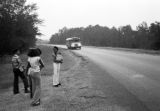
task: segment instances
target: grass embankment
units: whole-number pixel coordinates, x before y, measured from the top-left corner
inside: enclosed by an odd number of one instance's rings
[[[34,110],[34,108],[32,109],[30,106],[31,101],[29,97],[29,94],[25,95],[23,89],[23,85],[22,83],[19,84],[20,90],[20,94],[16,95],[13,95],[13,90],[12,92],[13,86],[12,88],[13,80],[13,75],[11,63],[11,56],[7,56],[9,57],[5,58],[5,62],[3,59],[3,64],[1,61],[0,67],[1,65],[0,72],[0,110],[7,111],[20,111],[29,110]],[[44,104],[45,102],[43,101],[48,101],[49,98],[50,100],[50,96],[47,94],[53,92],[49,89],[54,89],[52,86],[52,75],[53,69],[52,52],[52,48],[54,47],[48,46],[37,46],[42,50],[42,54],[41,56],[44,62],[45,66],[41,73],[42,75],[42,100]],[[61,70],[61,74],[62,74],[71,68],[75,63],[75,61],[73,57],[69,57],[71,56],[68,51],[62,50],[62,53],[64,57],[64,62],[62,65]],[[22,54],[24,55],[21,55],[22,61],[23,61],[25,65],[27,60],[27,56],[26,54]],[[21,79],[19,79],[20,81],[21,82]],[[39,111],[39,109],[36,110]],[[47,97],[48,99],[46,99]],[[43,106],[42,104],[41,106]]]
[[[118,106],[112,105],[107,101],[107,97],[101,90],[97,89],[95,89],[92,85],[92,72],[89,70],[88,65],[89,64],[87,59],[81,56],[77,55],[73,53],[68,50],[63,49],[61,50],[64,57],[64,63],[62,64],[60,76],[60,80],[62,84],[63,85],[57,88],[56,88],[52,86],[52,70],[53,72],[52,65],[52,47],[50,46],[39,46],[39,47],[42,51],[42,56],[41,56],[45,64],[45,68],[42,71],[42,77],[41,81],[42,85],[41,84],[42,89],[41,100],[42,101],[41,105],[36,107],[32,107],[30,106],[31,100],[28,94],[26,95],[24,94],[22,89],[23,87],[22,82],[20,85],[21,93],[17,95],[13,95],[12,88],[13,87],[7,88],[12,85],[11,84],[13,80],[13,76],[10,64],[9,63],[3,64],[2,63],[3,71],[5,74],[5,80],[2,82],[5,87],[4,86],[2,90],[0,90],[0,111],[128,111]],[[23,60],[26,60],[26,56],[24,54],[23,56]]]
[[[11,56],[6,56],[2,58],[1,57],[0,66],[0,89],[6,89],[10,87],[11,85],[12,87],[13,79],[13,74],[11,62]],[[27,58],[26,54],[22,54],[24,55],[21,55],[22,60],[24,63],[25,64],[26,64]]]
[[[42,102],[40,106],[35,107],[31,107],[30,104],[32,100],[30,99],[29,94],[24,94],[23,88],[23,84],[21,82],[20,85],[20,94],[14,95],[13,94],[11,85],[13,80],[12,68],[11,67],[10,63],[6,63],[2,64],[3,70],[1,69],[0,71],[3,71],[5,78],[1,84],[2,87],[4,88],[0,90],[0,111],[85,111],[93,111],[93,109],[102,108],[103,111],[104,109],[101,105],[102,101],[104,101],[104,94],[100,91],[92,89],[91,80],[91,75],[89,70],[88,72],[87,64],[87,60],[80,56],[76,55],[72,53],[68,50],[63,49],[61,50],[64,57],[64,63],[62,64],[60,76],[60,80],[62,84],[63,85],[57,88],[56,88],[52,86],[52,70],[53,72],[52,65],[52,46],[39,46],[39,47],[42,51],[42,56],[41,56],[45,64],[45,68],[42,71],[41,85],[42,89],[41,100]],[[26,55],[23,55],[23,61],[26,61],[27,58]],[[1,78],[3,77],[2,75]]]
[[[13,80],[13,74],[11,62],[11,56],[6,56],[2,58],[1,57],[0,64],[0,89],[3,89],[4,90],[12,86]],[[43,54],[41,56],[45,64],[45,68],[42,71],[42,75],[52,75],[53,70],[52,59],[52,47],[46,46],[38,46],[42,51]],[[69,57],[68,58],[68,54],[64,53],[63,54],[67,62],[64,62],[64,63],[61,68],[63,69],[60,69],[64,71],[69,69],[74,63],[74,59],[73,59]],[[26,54],[23,54],[20,56],[24,65],[26,66],[27,56]],[[62,52],[64,52],[63,50]],[[21,83],[21,80],[20,81]]]

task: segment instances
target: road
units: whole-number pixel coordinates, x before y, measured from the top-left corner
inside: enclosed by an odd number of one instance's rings
[[[131,52],[123,51],[113,50],[98,48],[87,47],[83,47],[82,50],[74,50],[74,52],[75,52],[83,56],[84,56],[92,61],[103,70],[117,81],[123,87],[131,94],[136,98],[137,102],[139,101],[143,103],[143,105],[147,107],[146,111],[147,110],[154,111],[160,111],[160,60],[160,56],[156,55],[143,54]],[[107,82],[104,81],[107,80],[107,76],[103,75],[100,76],[104,76],[103,77],[96,81],[103,81],[103,85],[107,85]],[[122,102],[127,102],[127,99],[121,99]],[[132,99],[128,99],[128,103],[130,101],[131,103]],[[103,87],[102,86],[102,91],[103,89],[105,93],[105,88]],[[125,91],[124,95],[127,95]]]

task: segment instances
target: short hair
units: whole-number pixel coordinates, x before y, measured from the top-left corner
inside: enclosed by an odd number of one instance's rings
[[[54,46],[53,49],[56,49],[58,51],[59,50],[57,46]]]
[[[42,55],[41,54],[41,50],[37,48],[30,48],[27,55],[30,57],[34,57]]]
[[[17,48],[18,49],[14,49],[12,52],[13,54],[18,53],[16,52],[20,50]]]
[[[39,54],[39,57],[42,53],[42,52],[40,48],[37,48],[37,50]]]

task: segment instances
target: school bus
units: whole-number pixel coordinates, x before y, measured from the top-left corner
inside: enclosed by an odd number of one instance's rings
[[[67,38],[66,41],[66,45],[68,49],[81,49],[82,45],[79,37],[69,37],[71,38]]]

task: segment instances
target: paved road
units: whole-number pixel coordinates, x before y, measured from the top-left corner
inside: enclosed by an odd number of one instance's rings
[[[121,84],[127,91],[133,95],[147,107],[145,111],[148,109],[152,111],[160,111],[160,56],[156,55],[140,54],[132,53],[132,52],[113,50],[105,49],[93,48],[89,47],[85,47],[81,49],[83,50],[75,50],[73,51],[81,55],[85,56],[91,60],[96,64],[108,74],[111,76]]]

